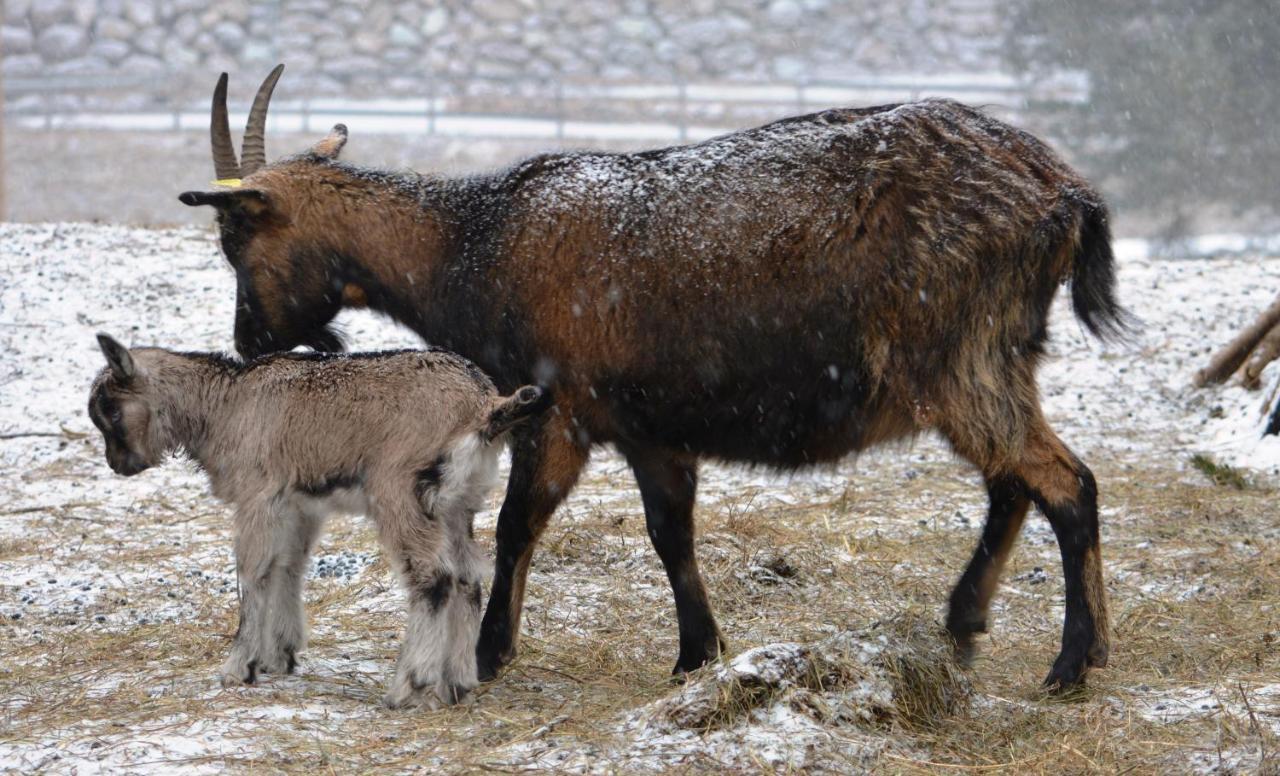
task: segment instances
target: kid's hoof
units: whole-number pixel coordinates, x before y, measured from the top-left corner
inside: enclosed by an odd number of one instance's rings
[[[438,710],[447,706],[468,703],[471,697],[471,687],[455,684],[446,684],[437,682],[421,684],[410,682],[397,681],[383,698],[382,703],[387,709],[417,709]]]
[[[256,660],[245,660],[233,657],[227,660],[219,671],[220,684],[224,688],[229,688],[256,684],[258,673],[258,664]]]
[[[294,673],[297,663],[294,649],[289,648],[283,648],[268,658],[259,658],[256,662],[257,674],[286,675]]]

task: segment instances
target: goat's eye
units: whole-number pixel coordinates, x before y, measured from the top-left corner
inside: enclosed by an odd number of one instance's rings
[[[111,410],[109,417],[110,421],[114,424],[120,424],[123,419],[121,408],[116,407]]]

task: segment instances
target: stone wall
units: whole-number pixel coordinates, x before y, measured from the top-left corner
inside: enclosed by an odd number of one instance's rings
[[[466,89],[488,81],[543,81],[557,79],[664,82],[676,79],[775,81],[888,73],[927,73],[999,70],[1000,20],[994,0],[684,0],[505,0],[417,2],[394,0],[4,0],[3,65],[7,77],[98,75],[154,76],[185,90],[188,75],[205,90],[211,74],[225,69],[254,83],[277,61],[288,62],[293,78],[306,77],[310,94],[422,95],[427,88]]]

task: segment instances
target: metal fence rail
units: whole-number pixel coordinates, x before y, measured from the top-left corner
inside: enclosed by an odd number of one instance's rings
[[[424,96],[379,99],[309,96],[273,101],[270,127],[277,132],[317,132],[340,120],[365,133],[418,134],[478,137],[599,138],[642,140],[690,140],[712,135],[758,120],[839,105],[866,105],[938,96],[982,104],[1006,113],[1017,113],[1033,103],[1077,103],[1087,101],[1088,84],[1070,73],[1051,81],[1028,81],[1003,73],[969,73],[952,75],[892,75],[840,80],[829,79],[766,83],[677,81],[648,83],[518,79],[431,80]],[[18,127],[47,130],[72,129],[139,131],[204,129],[208,121],[207,93],[192,85],[205,81],[188,72],[157,75],[80,75],[7,79],[7,114]],[[233,122],[243,121],[248,105],[233,102]]]

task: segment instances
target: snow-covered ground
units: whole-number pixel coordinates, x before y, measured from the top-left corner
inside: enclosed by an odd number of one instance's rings
[[[111,475],[85,408],[89,383],[103,362],[93,335],[103,330],[128,343],[229,350],[234,284],[209,229],[154,230],[77,224],[0,225],[0,762],[0,769],[155,772],[261,766],[284,769],[448,767],[467,751],[466,767],[620,770],[923,767],[933,760],[976,764],[894,725],[812,711],[839,695],[783,683],[741,718],[711,732],[656,725],[645,714],[673,703],[664,676],[676,649],[665,577],[644,541],[638,496],[620,459],[602,450],[545,540],[531,579],[522,657],[468,708],[412,717],[391,715],[375,706],[395,651],[402,603],[367,528],[356,521],[336,526],[320,548],[308,586],[314,638],[298,675],[242,690],[220,690],[212,675],[234,627],[235,586],[225,508],[210,499],[202,477],[181,461],[127,480]],[[1055,308],[1050,353],[1041,381],[1048,416],[1063,438],[1100,473],[1119,645],[1097,693],[1077,708],[1040,703],[1030,692],[1052,655],[1061,604],[1054,537],[1042,521],[1030,521],[995,612],[990,659],[978,665],[971,716],[984,722],[1014,713],[1052,720],[1094,713],[1153,730],[1189,731],[1186,758],[1146,762],[1257,766],[1256,744],[1280,737],[1280,693],[1255,675],[1277,669],[1275,580],[1258,575],[1256,588],[1241,592],[1223,568],[1276,569],[1277,526],[1265,506],[1280,467],[1280,441],[1259,435],[1265,392],[1191,389],[1191,375],[1280,288],[1280,261],[1243,244],[1232,256],[1165,257],[1138,244],[1121,243],[1121,296],[1145,326],[1130,343],[1106,346],[1087,338],[1062,302]],[[733,646],[824,642],[853,626],[920,603],[935,615],[971,546],[984,504],[975,479],[934,440],[927,439],[792,477],[710,464],[701,480],[699,556]],[[1262,617],[1255,663],[1168,667],[1140,649],[1149,617],[1172,617],[1165,639],[1220,643],[1222,654],[1237,655],[1236,635],[1196,630],[1204,608],[1238,595],[1239,618]],[[342,315],[349,341],[363,348],[416,345],[410,334],[367,315]],[[1256,490],[1229,494],[1204,480],[1188,463],[1196,452],[1244,469]],[[498,497],[477,521],[481,540],[491,541]]]

